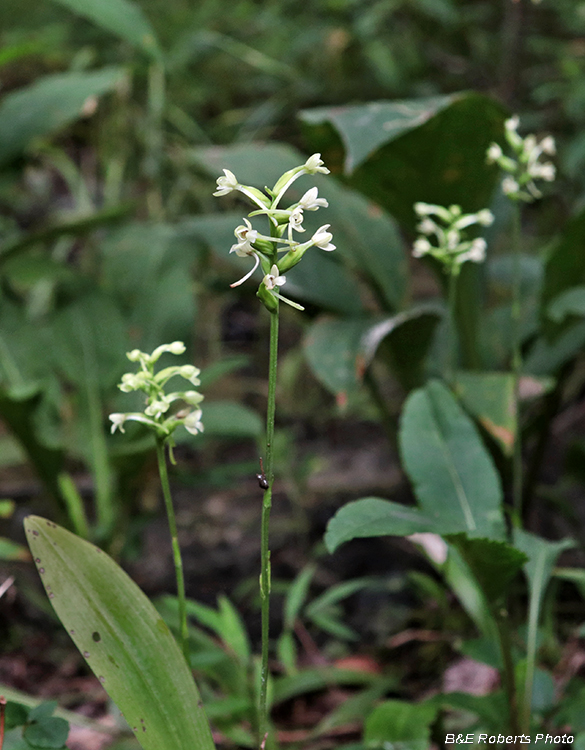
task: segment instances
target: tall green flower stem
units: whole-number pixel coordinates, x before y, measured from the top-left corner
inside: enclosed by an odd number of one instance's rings
[[[268,484],[263,497],[261,529],[261,569],[260,582],[261,604],[261,633],[262,637],[261,654],[261,677],[259,707],[259,741],[263,742],[268,730],[268,716],[267,693],[269,672],[268,667],[269,645],[269,614],[271,579],[271,570],[269,540],[269,532],[270,514],[272,503],[272,492],[274,477],[274,434],[277,368],[279,316],[279,305],[270,315],[269,372],[266,434],[265,476]]]
[[[183,567],[179,543],[175,514],[170,489],[165,453],[165,440],[157,436],[156,447],[158,466],[171,538],[177,587],[180,629],[180,646],[186,661],[190,664],[188,641],[188,634],[186,610],[186,599]]]
[[[455,384],[455,375],[457,367],[457,320],[456,316],[457,294],[457,282],[459,274],[459,266],[453,265],[448,268],[448,303],[449,325],[450,327],[448,339],[447,365],[446,370],[448,383],[453,387]]]
[[[522,448],[520,410],[520,382],[522,367],[521,336],[521,246],[521,219],[519,202],[514,202],[512,216],[512,240],[513,246],[511,319],[512,345],[513,400],[516,420],[512,460],[513,508],[512,521],[515,526],[521,526],[523,497],[522,456]]]

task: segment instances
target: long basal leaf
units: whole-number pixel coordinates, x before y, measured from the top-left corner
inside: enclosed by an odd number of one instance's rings
[[[144,750],[213,750],[214,746],[209,726],[193,678],[169,629],[145,595],[118,565],[98,548],[48,520],[30,515],[24,522],[27,539],[47,593],[58,616],[89,665],[122,713]]]
[[[122,38],[135,47],[141,49],[151,56],[160,56],[160,50],[152,27],[138,4],[129,0],[54,0],[55,2],[92,21],[104,29]]]
[[[412,482],[421,510],[436,523],[438,533],[466,532],[470,535],[502,540],[505,530],[501,506],[502,492],[499,476],[474,424],[461,408],[447,387],[438,381],[430,381],[425,387],[413,392],[407,400],[402,416],[399,437],[403,463]]]
[[[68,72],[47,76],[36,81],[28,87],[7,94],[0,103],[0,166],[18,156],[36,138],[46,136],[82,116],[84,104],[91,97],[97,97],[111,90],[123,80],[126,74],[122,69],[112,67],[90,72]]]

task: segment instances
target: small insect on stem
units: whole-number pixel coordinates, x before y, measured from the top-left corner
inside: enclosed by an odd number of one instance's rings
[[[259,458],[260,464],[260,473],[256,474],[257,479],[260,487],[265,490],[269,488],[269,484],[264,472],[263,465],[262,457]]]

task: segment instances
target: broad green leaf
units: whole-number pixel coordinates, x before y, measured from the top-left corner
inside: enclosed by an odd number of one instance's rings
[[[585,284],[585,257],[582,251],[585,241],[585,212],[584,210],[567,223],[559,240],[548,254],[545,268],[544,285],[542,295],[542,303],[544,310],[548,309],[549,305],[564,292],[576,286]]]
[[[301,111],[299,116],[306,124],[315,125],[329,123],[338,131],[345,148],[345,172],[349,175],[382,146],[395,140],[404,134],[419,127],[455,101],[456,95],[423,98],[416,100],[378,101],[365,104],[315,108]]]
[[[113,89],[123,81],[126,73],[121,69],[112,67],[93,72],[68,72],[47,76],[36,81],[28,87],[7,94],[0,103],[0,166],[5,164],[16,157],[28,147],[35,138],[47,136],[81,117],[84,105],[90,97],[97,97]]]
[[[264,424],[257,412],[240,403],[227,401],[209,401],[205,400],[201,407],[203,411],[203,421],[205,428],[205,435],[218,435],[237,438],[248,437],[256,438],[262,435],[264,430]]]
[[[194,256],[192,243],[172,226],[161,224],[133,222],[110,234],[102,244],[103,266],[103,285],[114,299],[123,300],[128,325],[133,335],[132,346],[150,352],[163,341],[183,340],[187,342],[191,339],[193,322],[196,312],[192,275]],[[126,411],[128,407],[122,406],[118,411]]]
[[[585,321],[579,321],[565,330],[552,341],[547,340],[546,336],[539,336],[529,350],[523,362],[523,371],[535,375],[553,375],[567,362],[576,356],[582,349],[585,343]]]
[[[61,718],[49,716],[41,716],[35,719],[31,716],[33,712],[31,711],[28,718],[33,722],[27,726],[24,731],[24,737],[34,748],[55,748],[59,749],[64,748],[69,732],[69,726],[68,722]]]
[[[335,394],[355,392],[361,383],[366,370],[372,362],[382,341],[388,339],[391,352],[393,352],[394,335],[400,336],[402,328],[421,321],[430,319],[432,328],[438,320],[439,310],[433,307],[422,305],[390,317],[367,318],[361,317],[339,319],[321,318],[311,326],[305,338],[304,345],[305,355],[313,373],[322,384]],[[416,342],[411,342],[412,348],[418,349]],[[397,350],[400,351],[401,342],[397,340]],[[423,352],[419,351],[421,359]]]
[[[474,537],[503,538],[505,530],[501,507],[502,491],[498,474],[474,424],[461,408],[449,390],[440,381],[430,381],[425,387],[410,394],[402,414],[399,439],[403,463],[412,483],[422,512],[433,520],[437,533],[454,533],[463,531]]]
[[[22,446],[36,473],[52,496],[63,505],[58,480],[63,458],[61,450],[46,445],[38,433],[36,417],[42,400],[42,392],[35,388],[18,392],[0,388],[0,416],[5,424]]]
[[[122,221],[127,215],[130,209],[128,204],[102,210],[88,216],[54,224],[44,229],[34,232],[27,232],[13,240],[5,242],[0,251],[0,263],[3,263],[31,248],[54,240],[64,236],[75,236],[82,237],[97,228]],[[63,274],[71,275],[71,268],[59,263]]]
[[[463,404],[500,445],[506,455],[511,455],[514,443],[516,431],[516,413],[514,395],[514,376],[510,373],[457,372],[455,380],[455,390]]]
[[[180,651],[168,628],[147,598],[121,568],[98,548],[51,522],[37,516],[29,516],[24,523],[27,539],[44,585],[55,611],[89,665],[124,716],[144,750],[212,750],[214,745],[195,683]]]
[[[151,56],[156,57],[160,55],[160,50],[153,29],[138,3],[130,0],[55,0],[53,1],[92,21],[104,29],[113,33]]]
[[[416,508],[374,497],[370,497],[350,502],[337,511],[334,517],[329,521],[325,537],[325,542],[328,550],[332,553],[342,544],[355,538],[382,536],[407,536],[414,533],[434,531],[436,523]]]
[[[585,316],[585,285],[574,287],[563,292],[555,298],[550,304],[547,311],[550,319],[557,323],[562,322],[568,315],[574,315],[582,317]]]
[[[47,338],[51,343],[50,353],[54,366],[65,378],[68,382],[83,389],[98,390],[108,389],[115,385],[126,367],[125,359],[123,353],[130,349],[125,323],[120,310],[114,299],[100,292],[94,291],[81,296],[55,314],[47,331]]]
[[[506,542],[480,538],[469,538],[463,534],[447,536],[447,541],[456,547],[471,571],[483,592],[488,602],[493,606],[505,595],[511,582],[517,575],[528,558],[524,553]]]
[[[387,700],[375,708],[371,714],[367,717],[364,728],[364,739],[368,748],[379,748],[383,750],[389,746],[393,746],[397,744],[401,747],[410,750],[426,750],[430,745],[430,726],[435,720],[439,707],[432,702],[410,703],[398,700]]]
[[[335,121],[342,139],[351,144],[351,154],[356,152],[362,160],[375,148],[371,156],[352,168],[350,184],[370,197],[387,210],[402,224],[413,230],[416,220],[412,206],[417,200],[444,205],[459,204],[466,211],[474,211],[488,206],[498,177],[498,170],[486,165],[485,153],[490,143],[501,138],[506,114],[501,106],[483,95],[472,93],[452,94],[448,102],[441,98],[426,99],[395,103],[385,102],[356,106],[351,112],[351,125]],[[389,120],[392,124],[386,132],[382,121],[376,121],[376,133],[372,132],[372,117],[367,107],[383,106],[420,107],[428,113],[418,120],[415,115],[407,129],[395,136],[391,127],[400,123],[400,119]],[[336,111],[345,109],[336,107],[318,111],[319,119],[332,121]],[[363,117],[365,133],[361,132],[360,123]],[[324,147],[323,154],[326,161],[328,154]]]

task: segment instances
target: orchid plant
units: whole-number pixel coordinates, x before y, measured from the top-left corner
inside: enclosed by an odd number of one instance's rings
[[[420,234],[414,243],[412,252],[413,256],[419,258],[428,255],[436,259],[448,275],[448,301],[451,330],[448,366],[452,379],[455,366],[454,339],[455,323],[456,286],[461,267],[467,261],[478,263],[485,261],[487,244],[484,238],[478,237],[471,240],[467,238],[467,230],[474,226],[487,227],[493,223],[494,217],[489,209],[483,209],[475,213],[464,214],[460,206],[454,205],[447,208],[439,205],[417,202],[414,206],[415,212],[420,219],[417,229]]]
[[[187,349],[182,341],[158,346],[150,355],[137,349],[127,353],[128,360],[139,364],[139,371],[125,373],[118,387],[123,392],[141,391],[146,394],[144,412],[114,413],[110,415],[112,433],[119,429],[123,433],[126,421],[135,421],[143,424],[153,430],[156,436],[157,458],[172,543],[178,595],[181,645],[185,659],[189,664],[188,637],[184,576],[174,509],[171,496],[164,447],[168,447],[170,460],[174,463],[172,450],[174,445],[173,433],[181,424],[190,433],[194,435],[203,431],[202,412],[198,407],[204,396],[197,391],[191,390],[166,393],[165,388],[170,379],[178,375],[196,387],[199,383],[200,370],[192,365],[170,366],[155,372],[155,365],[164,353],[180,355]],[[184,407],[175,412],[170,412],[171,405],[175,402],[183,403]]]
[[[302,311],[302,306],[282,295],[279,291],[286,282],[286,272],[299,263],[312,246],[328,252],[335,250],[328,224],[322,225],[308,241],[300,242],[296,236],[306,231],[303,226],[304,212],[317,210],[328,205],[327,200],[318,196],[318,187],[312,187],[304,193],[300,200],[284,208],[280,206],[286,192],[296,180],[305,175],[329,174],[319,153],[315,153],[303,164],[287,171],[279,178],[271,190],[267,188],[265,193],[252,186],[241,184],[231,170],[223,169],[224,175],[218,178],[215,196],[220,197],[236,191],[242,193],[255,207],[235,230],[236,242],[228,252],[253,259],[253,267],[242,277],[230,285],[235,288],[248,280],[260,265],[264,274],[257,291],[257,295],[270,314],[270,344],[268,401],[267,406],[265,471],[259,476],[260,486],[264,490],[261,529],[261,569],[260,580],[262,635],[261,673],[258,732],[259,744],[264,747],[268,737],[268,712],[267,699],[268,677],[270,588],[271,584],[269,539],[269,523],[274,479],[273,460],[276,384],[278,347],[279,301]],[[269,224],[269,234],[263,234],[253,227],[250,218],[266,216]]]

